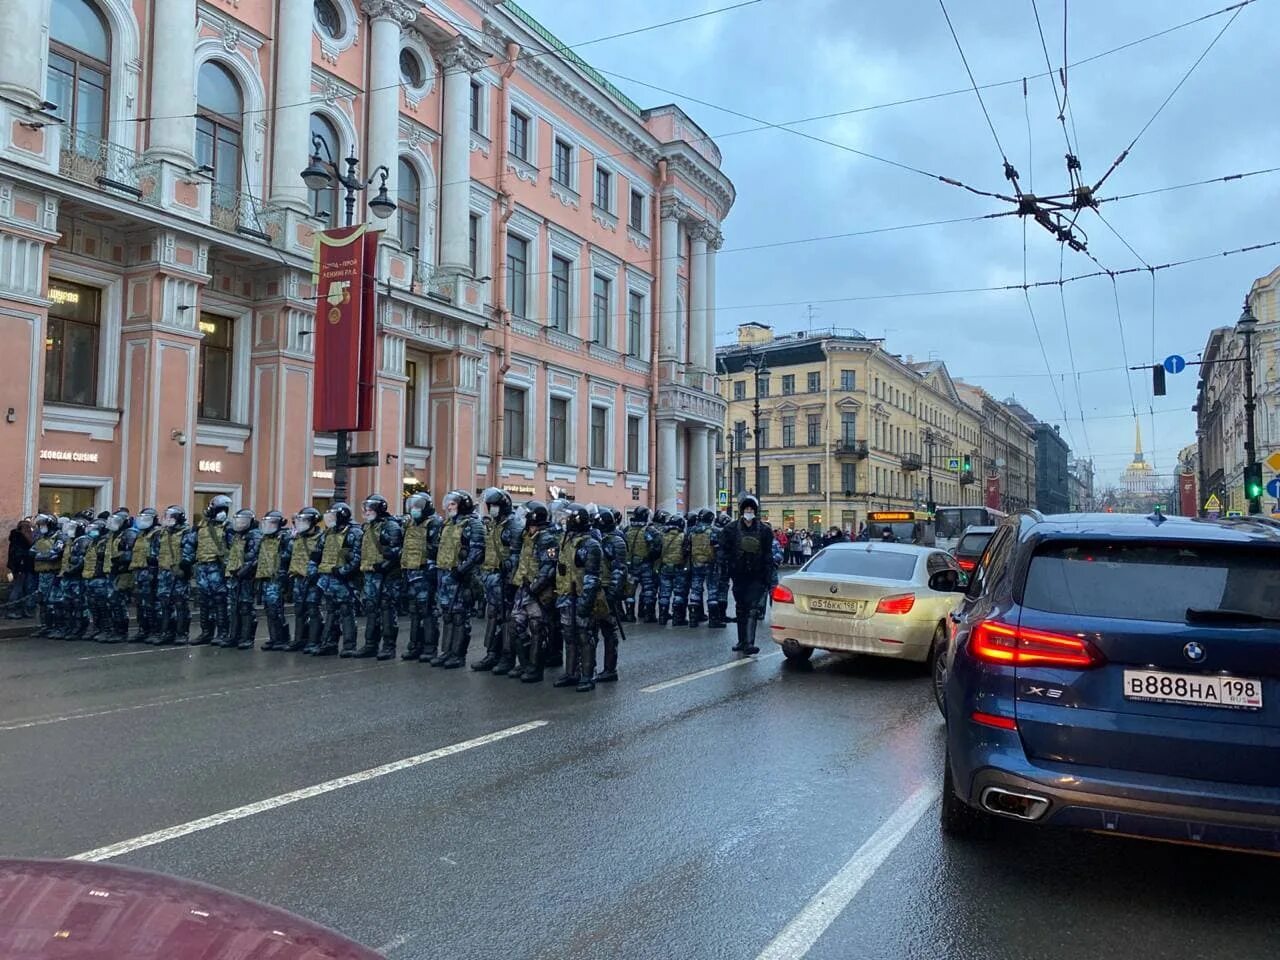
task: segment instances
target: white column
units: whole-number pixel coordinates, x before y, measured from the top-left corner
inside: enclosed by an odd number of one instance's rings
[[[393,201],[397,200],[398,146],[398,122],[400,91],[399,60],[401,25],[412,22],[415,15],[401,0],[363,0],[362,7],[371,20],[370,74],[368,159],[365,168],[368,177],[381,165],[387,168],[386,190]],[[395,236],[396,220],[383,221],[368,209],[364,220],[385,227],[388,236]],[[379,177],[373,180],[365,194],[366,204],[378,195],[380,184]]]
[[[705,322],[706,352],[708,367],[713,374],[717,371],[715,345],[716,323],[716,252],[723,244],[723,235],[716,229],[708,242],[705,276]]]
[[[441,57],[444,73],[444,121],[441,170],[441,236],[439,260],[441,271],[448,274],[469,270],[470,152],[470,72],[479,68],[480,59],[463,38],[457,37]]]
[[[42,73],[42,52],[49,23],[49,0],[0,0],[0,37],[7,38],[4,54],[0,61],[0,96],[16,100],[27,107],[35,107],[42,101],[45,79]],[[67,104],[57,105],[65,109]]]
[[[679,329],[677,306],[677,274],[679,262],[678,240],[679,236],[679,221],[685,213],[685,206],[676,200],[663,200],[661,207],[661,255],[659,285],[660,299],[659,360],[676,360],[679,355],[678,333]]]
[[[276,106],[274,111],[270,200],[304,213],[310,213],[307,207],[307,189],[300,176],[310,157],[310,114],[311,60],[313,25],[313,0],[281,0],[277,42],[274,47],[277,58],[276,87]]]
[[[711,369],[706,352],[707,253],[708,226],[704,223],[698,223],[690,227],[690,234],[689,291],[690,299],[689,364],[698,373]]]
[[[677,471],[677,424],[671,420],[660,420],[658,424],[657,475],[657,508],[668,510],[675,510]]]
[[[687,510],[694,510],[709,506],[715,502],[709,495],[710,477],[709,471],[711,463],[708,428],[701,425],[690,425],[689,430],[689,473]]]
[[[151,120],[147,157],[154,159],[165,159],[180,165],[192,166],[195,134],[196,78],[193,54],[196,40],[196,0],[166,0],[155,5],[151,35],[159,39],[153,45],[153,60],[151,66],[151,93],[149,112],[155,119]]]

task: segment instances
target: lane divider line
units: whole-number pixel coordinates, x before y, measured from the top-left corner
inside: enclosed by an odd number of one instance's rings
[[[781,650],[770,653],[750,656],[668,680],[657,683],[641,688],[639,692],[644,693],[654,693],[722,672],[765,660],[771,659],[782,655]]]
[[[224,811],[208,816],[74,855],[67,859],[93,862],[111,859],[144,848],[156,845],[308,799],[402,771],[493,743],[546,726],[548,720],[535,720],[413,756]]]
[[[188,648],[181,646],[173,646],[154,649],[130,651],[77,657],[77,660],[82,661],[119,657],[150,654],[178,652]]]
[[[909,796],[853,855],[840,870],[805,906],[758,956],[756,960],[800,960],[843,911],[888,857],[913,829],[923,814],[932,807],[939,795],[938,787],[922,786]]]
[[[330,672],[283,680],[232,688],[206,693],[163,699],[87,712],[29,718],[4,722],[0,722],[0,733],[77,720],[94,718],[121,713],[228,696],[239,693],[249,692],[324,679],[351,675],[386,668],[379,665]]]

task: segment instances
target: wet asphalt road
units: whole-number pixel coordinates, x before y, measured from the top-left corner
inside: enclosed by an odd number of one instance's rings
[[[65,858],[409,758],[416,764],[181,835],[155,838],[112,859],[212,883],[295,911],[399,958],[997,958],[1274,957],[1280,860],[1107,838],[1005,829],[977,846],[943,842],[935,817],[943,730],[922,671],[910,665],[826,656],[794,669],[769,645],[749,664],[691,676],[731,662],[732,630],[634,628],[621,659],[622,682],[585,694],[419,665],[197,648],[170,650],[24,639],[0,640],[0,854]],[[851,869],[865,880],[851,897],[817,897],[832,878],[847,881]],[[432,752],[501,732],[508,734],[442,757]],[[869,863],[865,842],[896,830]]]

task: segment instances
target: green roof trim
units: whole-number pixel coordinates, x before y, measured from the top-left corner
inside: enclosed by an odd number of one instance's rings
[[[511,0],[503,0],[501,7],[524,24],[547,44],[550,49],[575,66],[612,96],[638,116],[642,113],[642,108],[623,93],[597,70],[591,66],[532,16]]]

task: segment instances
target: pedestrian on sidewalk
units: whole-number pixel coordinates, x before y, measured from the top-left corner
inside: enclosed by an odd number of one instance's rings
[[[7,563],[11,578],[6,619],[23,619],[33,615],[36,597],[34,587],[34,563],[31,554],[31,548],[35,538],[31,518],[24,518],[9,532]]]

